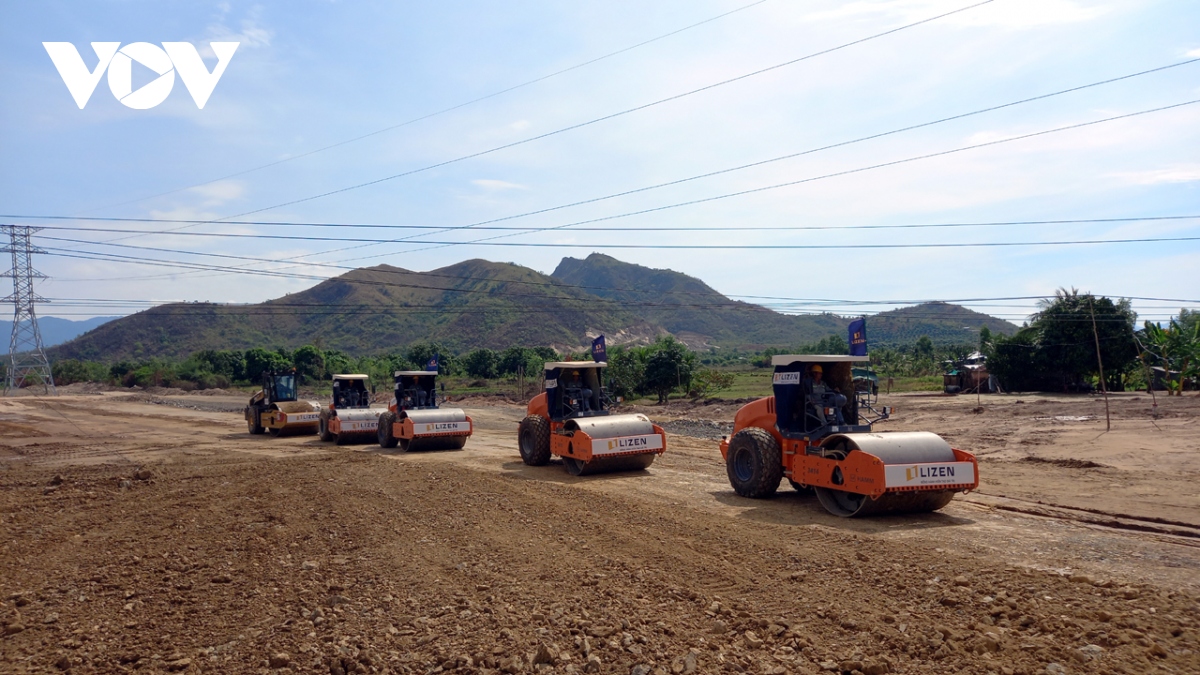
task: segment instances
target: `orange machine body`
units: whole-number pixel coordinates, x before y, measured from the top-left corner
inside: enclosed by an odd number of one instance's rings
[[[773,395],[746,404],[735,415],[733,433],[719,444],[731,486],[741,497],[764,498],[774,494],[784,477],[802,493],[812,488],[823,507],[832,514],[844,517],[883,513],[935,511],[949,504],[955,493],[975,489],[979,485],[978,464],[973,454],[953,448],[940,436],[927,432],[875,432],[872,425],[890,418],[892,409],[878,406],[871,388],[861,386],[853,365],[868,362],[866,355],[773,355]]]
[[[403,411],[392,411],[401,416],[393,424],[393,433],[397,439],[411,440],[417,438],[437,438],[470,437],[473,432],[473,421],[470,416],[465,416],[465,422],[416,422]]]
[[[614,413],[604,385],[603,372],[608,363],[601,361],[578,361],[546,362],[543,377],[544,391],[533,397],[527,405],[527,414],[517,426],[518,447],[524,463],[529,466],[545,466],[554,457],[559,457],[568,474],[577,476],[619,471],[647,470],[666,449],[666,434],[662,427],[651,422],[645,415]]]
[[[595,439],[583,429],[578,421],[569,419],[564,421],[552,419],[549,414],[546,393],[541,393],[531,399],[527,406],[527,415],[537,415],[547,419],[551,429],[550,446],[551,455],[575,459],[585,463],[600,458],[605,459],[649,454],[662,455],[666,448],[666,432],[661,426],[651,423],[653,434],[659,437],[656,447],[640,447],[636,445],[644,435],[633,437],[603,438]],[[626,449],[621,449],[621,443],[629,443]],[[601,448],[600,452],[595,451],[597,447]]]
[[[754,400],[743,406],[735,416],[733,433],[752,427],[760,428],[773,436],[781,449],[784,476],[802,487],[821,487],[866,495],[877,499],[887,492],[960,490],[966,491],[978,488],[978,465],[974,454],[952,448],[956,463],[969,464],[960,473],[970,478],[961,482],[921,484],[922,463],[905,464],[907,485],[897,484],[888,485],[887,470],[883,461],[865,451],[849,452],[844,459],[836,460],[821,456],[822,444],[805,438],[785,438],[776,425],[775,396]],[[728,459],[729,442],[728,438],[719,443],[723,461]],[[950,471],[956,468],[939,466],[939,471]]]

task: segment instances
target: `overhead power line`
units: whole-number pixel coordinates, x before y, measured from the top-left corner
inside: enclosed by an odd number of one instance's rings
[[[544,214],[568,208],[595,203],[632,195],[761,166],[903,133],[1041,100],[1163,71],[1189,64],[1200,62],[1197,58],[1035,96],[899,128],[740,165],[703,173],[692,176],[597,197],[487,220],[472,224],[443,228],[442,233],[466,229],[492,229],[484,226],[525,217]],[[414,239],[414,235],[394,240],[390,243],[398,243]],[[353,250],[364,246],[351,246],[334,251]]]
[[[558,226],[539,228],[535,232],[543,232],[568,229],[578,224],[589,224],[711,202],[805,184],[827,179],[895,166],[1028,139],[1169,110],[1200,103],[1200,98],[1179,103],[1050,129],[906,158],[780,183],[629,212],[585,220]],[[411,253],[452,245],[481,244],[495,239],[516,236],[514,233],[477,239],[466,242],[427,242],[423,240],[413,241],[409,243],[430,243],[436,245],[412,250],[406,252]]]
[[[633,244],[600,244],[497,242],[492,240],[513,236],[506,234],[465,241],[441,241],[419,240],[409,243],[429,245],[407,253],[451,246],[476,245],[508,247],[615,249],[712,250],[789,250],[889,249],[1042,246],[1180,242],[1200,240],[1200,237],[1180,237],[1068,240],[1033,242],[1007,242],[898,244],[796,245],[779,244],[761,245],[709,245],[687,244],[665,245]],[[543,232],[567,229],[575,225],[590,224],[715,201],[833,178],[1018,141],[1183,107],[1200,103],[1200,99],[1183,102],[986,142],[771,185],[629,212],[531,230],[529,232]],[[60,241],[93,245],[114,245],[115,240],[96,242],[59,238]],[[239,257],[217,254],[208,254],[167,249],[171,252],[192,255],[208,255],[230,258]],[[334,267],[332,263],[306,263],[292,266],[317,266]],[[257,262],[278,262],[259,258],[242,257]],[[161,233],[175,232],[167,229]],[[240,268],[225,268],[235,271]]]
[[[735,244],[620,244],[505,242],[465,242],[473,245],[500,247],[535,248],[635,249],[668,250],[838,250],[893,249],[961,248],[1026,247],[1150,243],[1200,241],[1200,236],[1192,237],[1172,237],[998,242],[945,242],[905,243],[804,244],[765,244],[757,245]],[[119,247],[200,256],[265,261],[265,259],[242,256],[100,242],[48,236],[40,236],[45,240]],[[460,245],[464,242],[444,241],[430,241],[426,243],[448,246]],[[320,263],[307,263],[311,266],[326,267],[331,265]]]
[[[1172,216],[1014,221],[1001,221],[970,223],[927,223],[883,225],[803,226],[771,226],[673,227],[613,227],[571,228],[574,232],[585,231],[612,232],[618,231],[651,232],[697,232],[814,231],[869,230],[955,228],[977,228],[1033,225],[1122,223],[1152,221],[1171,221],[1200,219],[1200,215]],[[282,235],[251,233],[190,232],[149,231],[119,228],[70,227],[39,225],[40,230],[75,232],[130,233],[149,235],[162,235],[225,239],[264,239],[269,240],[398,243],[390,239],[357,238],[342,236]],[[496,227],[479,229],[516,230],[523,232],[539,232],[539,228]],[[323,263],[305,263],[313,266]],[[0,218],[12,217],[0,214]]]
[[[307,202],[371,186],[487,155],[607,121],[734,83],[887,36],[992,3],[996,0],[984,0],[979,2],[822,50],[667,97],[509,143],[410,170],[296,199],[291,200],[229,216],[232,219]],[[224,218],[206,221],[211,224],[221,222]],[[178,229],[185,229],[194,225],[185,225]]]
[[[301,153],[232,173],[202,182],[99,208],[113,208],[173,194],[237,177],[300,159],[380,135],[406,126],[464,108],[602,61],[707,24],[765,3],[768,0],[759,0],[686,26],[576,64],[467,101],[376,130]]]
[[[700,232],[801,231],[881,229],[963,228],[1035,225],[1114,223],[1200,219],[1200,214],[1159,216],[1133,216],[1127,217],[993,221],[975,222],[917,223],[887,225],[723,226],[637,226],[571,227],[574,232]],[[67,227],[39,224],[38,229],[48,230],[204,237],[261,238],[312,240],[361,241],[387,243],[400,243],[405,240],[385,239],[355,239],[342,236],[328,238],[296,235],[264,235],[252,233],[185,232],[162,230],[138,230],[113,228]],[[273,226],[352,229],[358,228],[442,230],[449,231],[463,229],[539,232],[545,229],[534,226],[458,226],[451,228],[438,225],[403,225],[315,222],[271,221],[221,221],[223,225]],[[0,214],[1,219],[106,222],[172,223],[208,224],[208,221],[192,219],[111,218],[18,214]]]
[[[77,252],[69,251],[56,254],[66,257],[96,260],[113,260],[143,265],[164,266],[182,269],[227,270],[232,268],[210,265],[189,263],[176,261],[161,261],[139,257],[100,253],[81,255]],[[412,288],[416,289],[458,293],[478,293],[492,295],[492,289],[442,287],[363,279],[343,279],[344,282],[359,285]],[[665,305],[665,299],[658,302],[642,302],[601,298],[584,298],[588,302],[615,305],[617,309],[630,306],[661,307]],[[323,277],[267,271],[254,271],[242,270],[241,273],[275,277],[318,279],[324,281]],[[550,299],[577,302],[582,299],[577,296],[549,296],[542,294],[509,293],[505,297],[527,296],[542,300]],[[735,307],[749,311],[774,311],[763,306],[734,301],[725,301],[717,305]],[[1168,301],[1168,299],[1152,298],[1152,300]],[[829,308],[822,308],[825,313],[829,313]],[[51,254],[55,254],[54,249],[50,249]],[[408,273],[420,276],[421,273]],[[1193,302],[1188,299],[1180,302]]]
[[[1015,221],[1007,223],[970,224],[966,223],[891,225],[866,225],[841,228],[834,226],[809,226],[754,228],[651,228],[579,227],[576,223],[545,228],[514,228],[489,225],[500,222],[624,196],[783,160],[962,118],[1161,71],[1200,61],[1193,59],[1032,97],[880,133],[699,175],[594,198],[478,222],[462,226],[378,225],[338,223],[310,223],[263,221],[222,220],[225,224],[244,225],[289,225],[309,227],[348,227],[414,229],[434,229],[446,232],[467,229],[496,230],[512,230],[524,233],[569,228],[579,231],[617,231],[634,229],[672,231],[710,231],[759,229],[768,230],[875,229],[898,229],[932,227],[984,227],[1011,224],[1048,224],[1078,222],[1118,222],[1124,219],[1057,221]],[[189,219],[108,218],[85,219],[72,216],[43,216],[7,215],[2,217],[29,219],[74,220],[96,220],[112,222],[146,222],[206,224],[214,221]],[[335,238],[336,240],[362,242],[358,245],[284,258],[290,260],[387,243],[399,243],[414,239],[416,235],[392,240]],[[168,232],[196,236],[219,236],[219,233],[184,233],[180,227],[165,231],[154,231],[160,234]],[[87,230],[142,235],[147,231],[93,228]],[[240,234],[227,236],[282,238],[277,235]],[[1154,219],[1183,219],[1189,216],[1168,216]]]

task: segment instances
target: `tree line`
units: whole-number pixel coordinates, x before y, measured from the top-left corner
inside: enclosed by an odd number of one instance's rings
[[[1154,369],[1160,367],[1165,385],[1175,393],[1200,376],[1200,313],[1184,309],[1164,327],[1147,320],[1139,330],[1136,315],[1128,300],[1096,296],[1073,289],[1060,289],[1054,298],[1042,302],[1039,309],[1017,333],[1009,337],[992,335],[986,331],[981,334],[981,349],[988,358],[988,367],[1006,389],[1016,391],[1084,391],[1099,387],[1102,369],[1104,387],[1111,392],[1144,387],[1156,379]]]
[[[880,375],[891,377],[936,377],[977,349],[987,357],[988,368],[1009,391],[1084,391],[1098,383],[1101,362],[1107,389],[1117,391],[1144,386],[1159,375],[1173,394],[1200,377],[1200,312],[1185,310],[1165,325],[1146,321],[1139,329],[1130,302],[1071,291],[1061,290],[1011,336],[998,335],[982,327],[977,344],[937,345],[926,335],[907,345],[870,349],[870,363]],[[188,389],[226,388],[239,384],[257,384],[261,372],[295,368],[304,385],[325,381],[334,373],[362,372],[377,383],[390,382],[395,370],[420,370],[437,353],[440,373],[484,380],[524,376],[535,382],[547,360],[590,360],[589,353],[560,353],[552,348],[515,346],[500,350],[481,348],[458,354],[441,344],[422,341],[385,355],[356,357],[339,350],[310,345],[296,349],[202,350],[181,361],[157,359],[111,363],[65,360],[52,364],[55,383],[100,382],[132,387],[167,386]],[[770,368],[771,357],[778,354],[847,354],[849,349],[844,335],[832,335],[816,342],[754,352],[725,349],[697,353],[669,335],[648,345],[610,345],[605,385],[612,397],[654,396],[662,403],[675,393],[697,396],[711,395],[732,386],[736,367]]]

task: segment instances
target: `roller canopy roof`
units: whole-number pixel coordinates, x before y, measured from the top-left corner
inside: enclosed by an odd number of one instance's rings
[[[433,376],[437,374],[435,371],[425,371],[394,371],[394,377],[405,376]]]
[[[812,363],[869,362],[869,356],[827,355],[774,355],[771,362],[772,366],[783,366],[797,362]]]
[[[600,368],[608,366],[606,362],[600,362],[583,361],[579,362],[547,362],[544,369],[549,370],[557,368],[568,369]]]
[[[369,379],[369,375],[363,374],[336,374],[332,376],[332,380],[350,380]]]

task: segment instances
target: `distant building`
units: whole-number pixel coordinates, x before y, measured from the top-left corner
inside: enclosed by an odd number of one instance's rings
[[[944,392],[949,394],[962,393],[995,393],[1000,390],[999,385],[995,377],[989,374],[986,363],[986,356],[976,350],[961,361],[947,361],[947,370],[944,374]]]

